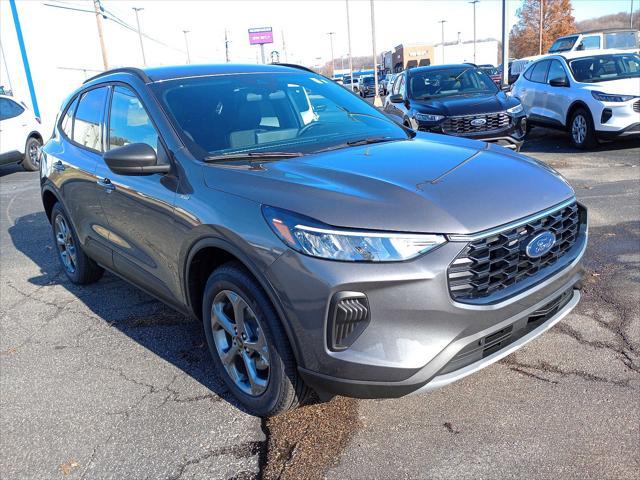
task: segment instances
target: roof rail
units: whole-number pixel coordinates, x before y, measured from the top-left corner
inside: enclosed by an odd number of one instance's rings
[[[294,68],[306,71],[312,73],[316,74],[317,72],[307,67],[301,65],[288,63],[281,63],[277,62],[271,64],[281,66],[287,67]]]
[[[151,83],[151,80],[144,71],[138,68],[130,67],[123,67],[121,68],[111,69],[100,73],[94,76],[89,78],[82,83],[85,84],[103,76],[104,76],[116,73],[127,73],[132,74],[138,77],[146,83]]]

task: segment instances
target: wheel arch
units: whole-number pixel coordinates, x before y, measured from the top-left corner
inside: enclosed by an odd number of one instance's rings
[[[593,115],[590,109],[586,103],[581,100],[575,100],[569,107],[567,111],[567,115],[565,119],[565,127],[568,131],[571,127],[570,122],[573,115],[575,111],[579,108],[583,108],[588,112],[591,117],[593,123]]]
[[[51,215],[53,207],[56,203],[60,202],[60,200],[56,193],[54,193],[52,189],[45,187],[42,192],[42,199],[43,205],[48,221],[51,222]]]
[[[204,288],[209,277],[215,269],[225,263],[232,261],[237,261],[253,276],[267,296],[276,310],[281,323],[285,331],[298,365],[300,365],[299,345],[292,331],[280,301],[269,281],[260,271],[254,263],[238,248],[222,238],[214,237],[206,237],[198,240],[191,246],[186,257],[183,274],[183,283],[187,307],[194,317],[202,321],[201,305]]]

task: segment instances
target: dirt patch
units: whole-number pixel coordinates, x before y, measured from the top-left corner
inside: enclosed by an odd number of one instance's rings
[[[329,402],[306,406],[267,420],[265,426],[268,433],[268,441],[265,466],[262,470],[261,478],[265,480],[285,479],[302,479],[311,480],[323,478],[326,471],[336,465],[341,453],[359,426],[357,411],[357,399],[337,397]]]

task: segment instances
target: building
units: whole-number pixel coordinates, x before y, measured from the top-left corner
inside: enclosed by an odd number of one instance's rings
[[[434,48],[432,45],[422,44],[407,44],[409,45],[400,44],[394,48],[392,59],[392,66],[391,70],[394,72],[399,72],[403,70],[420,66],[428,66],[434,62]]]

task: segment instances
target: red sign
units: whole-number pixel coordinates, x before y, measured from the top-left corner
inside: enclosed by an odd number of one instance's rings
[[[273,43],[273,33],[271,27],[263,27],[259,28],[252,28],[248,30],[249,36],[250,45],[262,44],[266,44]]]

